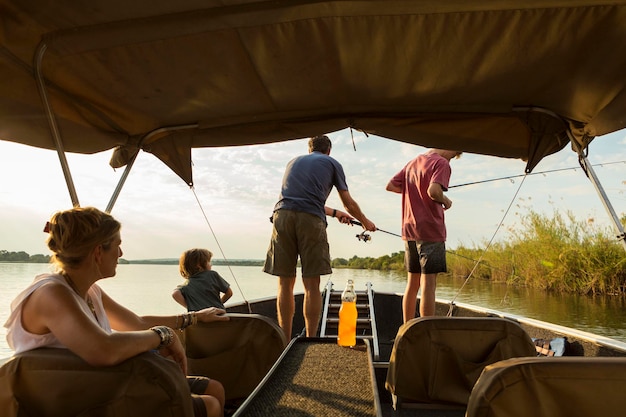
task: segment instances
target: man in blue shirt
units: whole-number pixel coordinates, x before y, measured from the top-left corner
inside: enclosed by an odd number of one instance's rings
[[[292,335],[292,324],[295,308],[293,289],[295,284],[297,259],[300,255],[304,288],[304,299],[303,312],[307,337],[313,337],[317,334],[322,305],[320,286],[320,276],[332,273],[330,256],[326,230],[326,216],[337,217],[340,222],[349,224],[354,218],[358,219],[366,230],[375,232],[376,226],[362,212],[358,204],[350,195],[341,164],[329,156],[332,146],[330,139],[324,135],[311,138],[309,142],[309,154],[294,158],[287,165],[279,198],[275,206],[272,219],[273,225],[273,232],[264,267],[264,272],[279,276],[279,291],[277,299],[277,311],[279,324],[289,340]],[[347,213],[326,206],[325,203],[334,185]]]

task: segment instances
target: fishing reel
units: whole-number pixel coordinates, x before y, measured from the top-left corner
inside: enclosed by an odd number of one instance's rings
[[[362,241],[366,243],[370,241],[371,241],[372,238],[370,234],[369,234],[364,231],[364,232],[361,233],[356,235],[356,237],[358,241]]]
[[[357,240],[362,241],[366,243],[372,240],[370,233],[369,235],[365,230],[361,233],[356,235]],[[401,238],[403,236],[393,233],[377,228],[376,227],[376,231],[381,231],[381,232],[396,236]],[[362,225],[362,223],[353,219],[349,222],[353,225],[363,226]]]

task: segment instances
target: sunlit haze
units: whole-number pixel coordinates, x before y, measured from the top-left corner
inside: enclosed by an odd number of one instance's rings
[[[216,259],[264,259],[271,232],[269,217],[278,195],[285,166],[291,158],[307,152],[307,139],[276,144],[194,150],[192,156],[194,167],[194,191],[153,155],[141,152],[111,213],[122,222],[122,247],[125,259],[177,258],[185,249],[202,246],[213,251]],[[529,175],[525,180],[507,216],[503,218],[522,181],[521,177],[454,187],[447,194],[454,204],[446,213],[449,249],[459,245],[484,247],[497,231],[496,240],[508,238],[529,208],[550,215],[555,211],[565,213],[570,210],[578,220],[591,221],[597,226],[611,228],[609,218],[594,187],[579,167],[576,154],[568,146],[560,152],[544,159],[532,172],[563,170],[553,173]],[[0,141],[0,171],[2,178],[0,193],[0,250],[48,254],[43,226],[53,212],[71,207],[71,202],[56,152]],[[351,195],[379,229],[400,234],[401,196],[384,190],[388,180],[412,158],[423,152],[425,148],[354,132],[354,139],[348,129],[330,135],[333,145],[331,155],[343,165]],[[590,146],[589,159],[619,217],[626,211],[626,130],[594,139]],[[93,206],[104,210],[124,169],[113,170],[108,164],[111,151],[94,155],[67,155],[81,206]],[[372,240],[366,243],[358,241],[355,237],[362,229],[343,225],[330,217],[328,231],[332,258],[375,257],[400,251],[404,248],[401,238],[378,231],[371,234]],[[456,185],[524,174],[525,162],[465,153],[460,159],[453,159],[451,185]],[[333,190],[327,204],[332,207],[342,208],[337,192]]]

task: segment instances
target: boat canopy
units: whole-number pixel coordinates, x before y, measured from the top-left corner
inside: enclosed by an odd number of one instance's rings
[[[187,183],[193,184],[190,149],[268,143],[303,138],[347,128],[412,144],[525,160],[529,173],[542,158],[563,149],[569,142],[580,154],[594,137],[626,128],[626,56],[621,49],[626,43],[626,0],[352,0],[323,1],[291,0],[258,1],[250,0],[93,0],[82,2],[67,0],[0,0],[0,139],[39,147],[88,154],[115,148],[111,164],[116,167],[125,166],[141,149],[157,156]]]

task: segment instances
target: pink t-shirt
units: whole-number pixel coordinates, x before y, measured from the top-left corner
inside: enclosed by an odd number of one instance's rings
[[[107,332],[111,334],[111,328],[102,303],[102,293],[100,287],[94,283],[88,291],[93,304],[97,319],[93,315],[90,308],[85,300],[75,293],[64,278],[58,274],[42,274],[37,276],[31,284],[15,298],[11,304],[11,313],[4,326],[8,329],[6,338],[9,346],[15,351],[15,354],[26,351],[42,347],[50,347],[65,348],[52,333],[43,334],[41,335],[30,333],[23,328],[21,320],[21,313],[24,302],[34,291],[50,282],[58,282],[68,287],[72,292],[79,302],[86,315],[96,322]]]
[[[446,192],[448,188],[451,172],[449,161],[435,152],[420,155],[407,163],[404,168],[391,179],[392,184],[402,188],[402,215],[403,219],[402,234],[404,240],[434,242],[446,242],[446,229],[444,219],[444,210],[442,205],[432,200],[428,195],[427,191],[431,183],[439,183]]]

